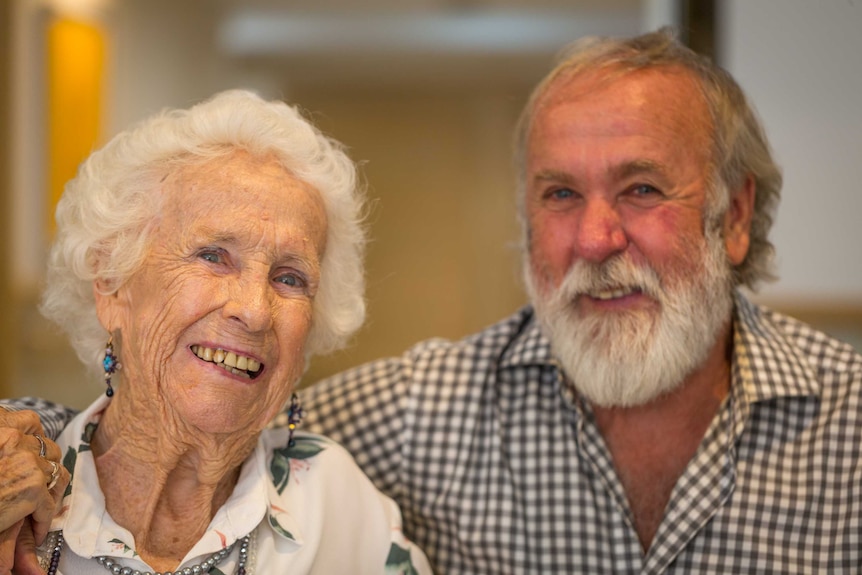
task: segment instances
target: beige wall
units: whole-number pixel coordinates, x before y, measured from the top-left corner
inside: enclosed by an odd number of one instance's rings
[[[398,353],[417,340],[436,336],[458,338],[505,316],[524,302],[519,280],[518,230],[515,221],[513,176],[509,161],[511,134],[527,88],[443,90],[303,89],[294,87],[290,98],[314,112],[314,117],[323,130],[348,144],[353,158],[362,163],[372,207],[369,220],[372,240],[368,254],[368,285],[369,321],[349,350],[313,362],[307,380],[375,357]]]

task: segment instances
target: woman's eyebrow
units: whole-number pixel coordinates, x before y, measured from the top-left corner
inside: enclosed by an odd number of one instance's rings
[[[201,241],[226,244],[230,245],[237,244],[239,241],[235,234],[214,229],[206,226],[195,228],[194,226],[191,231],[191,236]]]

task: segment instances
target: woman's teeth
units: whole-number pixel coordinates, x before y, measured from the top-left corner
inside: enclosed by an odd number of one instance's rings
[[[261,364],[257,361],[246,356],[238,355],[233,352],[227,352],[221,349],[214,349],[198,345],[192,345],[191,350],[201,359],[205,361],[211,362],[234,374],[251,378],[260,370]]]

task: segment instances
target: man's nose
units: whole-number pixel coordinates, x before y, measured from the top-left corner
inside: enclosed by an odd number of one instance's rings
[[[628,244],[628,240],[621,217],[616,207],[603,198],[586,202],[579,220],[576,243],[577,257],[593,263],[600,263],[605,261],[610,257],[624,251]]]

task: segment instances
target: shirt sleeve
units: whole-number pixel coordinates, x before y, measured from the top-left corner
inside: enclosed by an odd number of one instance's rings
[[[326,436],[344,446],[352,455],[362,470],[380,490],[395,500],[399,499],[401,485],[400,474],[403,458],[405,415],[408,398],[409,359],[405,356],[372,362],[336,375],[301,391],[302,408],[306,414],[301,429]]]
[[[384,571],[385,575],[433,575],[433,571],[427,558],[420,548],[404,536],[401,528],[400,515],[396,504],[389,499],[388,504],[392,505],[391,516],[397,520],[391,527],[391,544],[389,553],[387,557]]]
[[[46,436],[55,441],[62,431],[75,416],[78,412],[71,408],[39,398],[31,397],[23,397],[15,399],[0,399],[0,407],[10,411],[32,410],[39,416]]]

